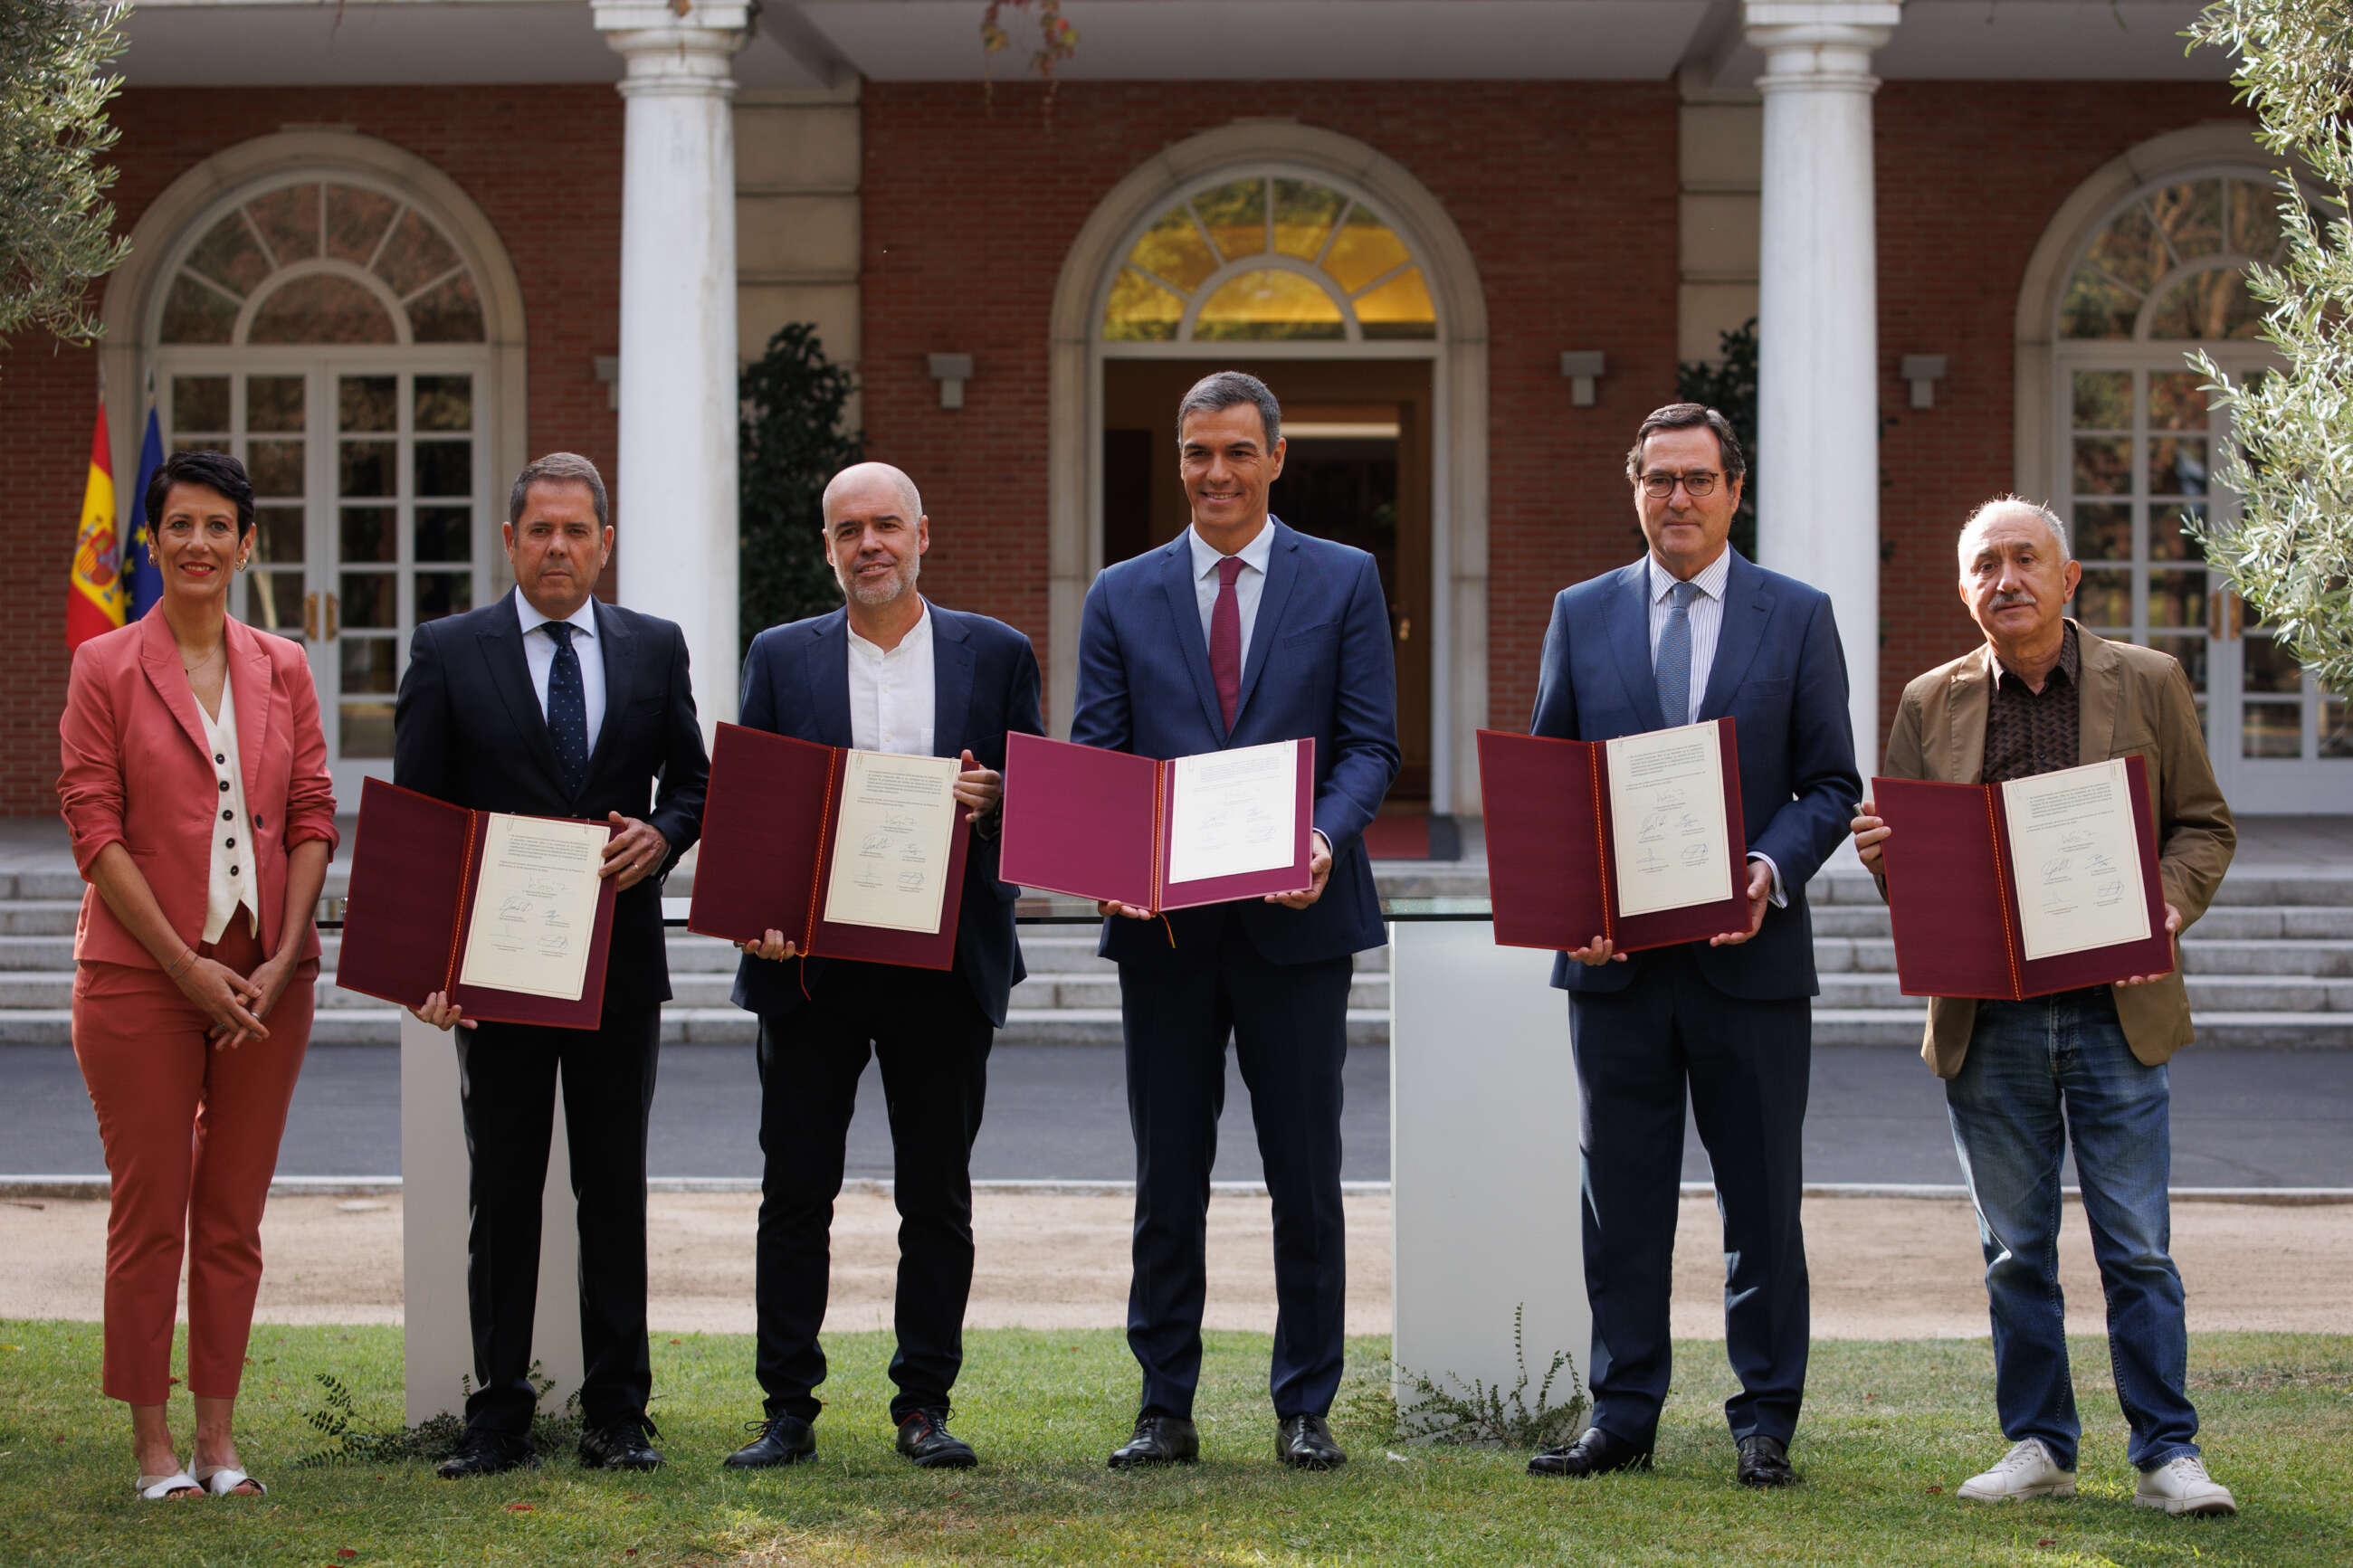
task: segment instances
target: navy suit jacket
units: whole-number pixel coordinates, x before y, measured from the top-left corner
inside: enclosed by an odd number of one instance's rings
[[[1314,826],[1330,843],[1334,863],[1321,899],[1303,910],[1245,900],[1233,905],[1258,953],[1273,963],[1304,963],[1379,946],[1387,940],[1363,837],[1401,763],[1396,731],[1396,691],[1387,605],[1373,556],[1360,550],[1302,533],[1270,518],[1274,538],[1242,674],[1235,724],[1229,732],[1223,721],[1198,612],[1188,536],[1103,571],[1084,601],[1072,741],[1159,760],[1308,737],[1315,742]],[[1117,916],[1106,921],[1100,952],[1118,960],[1170,939],[1157,925]],[[1212,906],[1168,915],[1176,942],[1212,940],[1220,915]]]
[[[669,841],[670,857],[656,872],[617,895],[604,994],[607,1009],[653,1007],[670,996],[661,907],[662,879],[699,836],[709,765],[693,701],[686,642],[676,624],[597,601],[594,612],[606,679],[606,709],[583,785],[575,795],[564,787],[550,732],[529,672],[513,593],[479,609],[417,626],[396,703],[395,783],[470,809],[604,821],[611,811],[649,822]]]
[[[1788,906],[1767,908],[1759,933],[1745,944],[1717,948],[1694,944],[1703,974],[1728,996],[1757,1000],[1814,995],[1819,993],[1805,886],[1845,836],[1862,789],[1853,754],[1847,672],[1830,599],[1812,586],[1757,566],[1734,551],[1725,591],[1721,630],[1699,714],[1703,721],[1729,715],[1735,719],[1747,849],[1768,856],[1780,871]],[[1595,742],[1665,727],[1657,695],[1648,630],[1648,558],[1560,592],[1546,637],[1533,734]],[[1630,984],[1648,955],[1637,953],[1625,963],[1588,967],[1564,955],[1556,963],[1553,984],[1572,991],[1616,991]]]
[[[1043,733],[1039,664],[1026,635],[993,618],[931,605],[934,689],[934,755],[955,758],[969,748],[982,767],[1003,771],[1008,732]],[[840,610],[765,630],[753,641],[744,665],[739,721],[747,726],[836,747],[854,746],[849,694],[847,610]],[[997,879],[999,843],[994,824],[983,823],[970,837],[958,917],[955,963],[993,1026],[1003,1027],[1011,988],[1027,976],[1015,935],[1014,903],[1019,889]],[[827,959],[773,961],[747,956],[741,961],[733,998],[736,1005],[765,1016],[786,1015],[804,1004],[803,964],[812,987]]]

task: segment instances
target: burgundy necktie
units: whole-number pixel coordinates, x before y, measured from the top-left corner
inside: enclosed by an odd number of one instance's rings
[[[1240,557],[1229,555],[1218,562],[1219,586],[1212,613],[1208,642],[1210,665],[1225,726],[1230,733],[1238,709],[1242,663],[1240,621],[1236,582],[1244,563]]]

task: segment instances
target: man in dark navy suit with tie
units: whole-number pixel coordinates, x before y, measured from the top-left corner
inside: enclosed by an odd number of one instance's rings
[[[1747,862],[1747,927],[1678,947],[1620,955],[1603,936],[1556,962],[1553,984],[1568,990],[1583,1119],[1585,1280],[1592,1312],[1593,1425],[1577,1440],[1530,1462],[1534,1474],[1577,1476],[1648,1466],[1670,1374],[1669,1297],[1686,1100],[1711,1162],[1724,1226],[1727,1352],[1743,1390],[1725,1404],[1742,1484],[1777,1488],[1798,1479],[1787,1458],[1802,1397],[1810,1331],[1808,1279],[1799,1208],[1815,973],[1805,886],[1841,839],[1859,795],[1843,657],[1829,599],[1811,586],[1752,564],[1727,543],[1745,475],[1745,457],[1725,416],[1694,403],[1658,408],[1641,423],[1626,468],[1649,552],[1634,564],[1560,592],[1545,644],[1533,733],[1590,742],[1731,716],[1735,720]]]
[[[1203,378],[1181,400],[1176,423],[1192,525],[1173,542],[1103,572],[1083,605],[1073,742],[1160,759],[1302,739],[1314,742],[1313,887],[1297,894],[1180,910],[1147,923],[1143,911],[1109,904],[1101,952],[1118,962],[1137,1182],[1128,1339],[1143,1372],[1141,1407],[1131,1439],[1110,1456],[1113,1468],[1190,1462],[1198,1456],[1192,1406],[1200,1367],[1207,1211],[1229,1037],[1249,1089],[1271,1208],[1278,1310],[1270,1378],[1280,1460],[1297,1468],[1327,1469],[1345,1462],[1325,1422],[1341,1375],[1345,1301],[1340,1124],[1352,954],[1387,941],[1363,835],[1399,767],[1388,601],[1369,553],[1297,532],[1270,516],[1269,493],[1285,454],[1277,399],[1256,377],[1228,371]]]
[[[846,595],[843,609],[762,632],[743,666],[742,724],[821,743],[866,751],[962,758],[955,793],[972,823],[951,971],[801,956],[779,931],[744,946],[733,1001],[758,1015],[764,1181],[756,1245],[757,1374],[766,1399],[756,1436],[725,1460],[730,1468],[768,1468],[812,1458],[827,1360],[818,1339],[828,1300],[830,1219],[841,1183],[857,1085],[871,1052],[879,1061],[894,1147],[894,1198],[901,1220],[891,1413],[899,1453],[922,1468],[970,1468],[976,1455],[947,1425],[974,1265],[969,1163],[984,1105],[987,1058],[1023,968],[1015,938],[1014,888],[998,880],[998,810],[1008,732],[1042,733],[1039,666],[1027,637],[993,618],[930,604],[916,587],[931,530],[913,481],[891,465],[863,462],[834,477],[823,498],[826,554]]]
[[[504,538],[517,591],[480,609],[417,626],[396,706],[396,783],[470,809],[605,821],[620,829],[606,847],[603,873],[618,882],[600,1026],[596,1031],[469,1021],[438,992],[414,1010],[426,1022],[459,1032],[461,1101],[471,1163],[468,1281],[477,1385],[468,1399],[466,1436],[442,1476],[484,1475],[533,1462],[527,1434],[537,1398],[529,1378],[544,1183],[559,1066],[579,1230],[579,1292],[584,1360],[582,1464],[599,1468],[652,1469],[660,1463],[648,1418],[646,1135],[655,1084],[660,1005],[670,994],[660,903],[661,879],[698,837],[709,765],[692,698],[686,642],[677,625],[595,600],[592,592],[614,546],[604,483],[588,459],[562,452],[533,461],[513,482]]]

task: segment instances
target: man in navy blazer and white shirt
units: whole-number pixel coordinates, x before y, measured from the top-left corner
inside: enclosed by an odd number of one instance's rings
[[[1180,402],[1176,432],[1193,526],[1173,542],[1103,571],[1089,593],[1082,615],[1073,741],[1158,759],[1300,739],[1314,742],[1313,887],[1303,893],[1179,910],[1147,924],[1140,911],[1109,904],[1101,952],[1119,963],[1129,1098],[1138,1170],[1128,1339],[1145,1375],[1133,1437],[1110,1457],[1113,1468],[1193,1461],[1198,1451],[1191,1408],[1200,1364],[1207,1209],[1229,1035],[1250,1097],[1272,1208],[1278,1312],[1271,1373],[1279,1458],[1293,1468],[1324,1469],[1345,1462],[1324,1421],[1341,1374],[1345,1295],[1340,1117],[1353,953],[1387,941],[1363,835],[1399,766],[1388,604],[1371,555],[1291,530],[1269,514],[1268,495],[1284,454],[1276,398],[1256,377],[1227,371],[1203,379]]]
[[[900,1453],[923,1468],[969,1468],[975,1450],[946,1426],[974,1264],[969,1163],[983,1110],[987,1054],[1023,970],[1013,927],[1015,888],[998,881],[998,811],[1007,733],[1042,733],[1039,667],[1028,637],[999,621],[929,604],[916,587],[930,526],[913,481],[886,463],[860,463],[834,477],[823,498],[826,554],[845,594],[845,608],[762,632],[745,657],[739,720],[744,725],[838,747],[963,759],[955,793],[972,820],[952,971],[802,957],[779,931],[745,946],[733,1000],[758,1016],[764,1174],[756,1247],[757,1374],[766,1398],[757,1435],[726,1459],[730,1468],[768,1468],[812,1458],[826,1358],[818,1340],[828,1297],[830,1217],[841,1184],[856,1088],[871,1050],[879,1060],[894,1146],[894,1197],[902,1220],[891,1412]]]
[[[1830,600],[1812,586],[1751,564],[1727,543],[1746,471],[1740,446],[1722,414],[1693,403],[1658,408],[1641,423],[1626,468],[1648,549],[1641,562],[1561,591],[1546,639],[1533,733],[1590,742],[1731,716],[1736,726],[1747,866],[1748,925],[1700,942],[1625,956],[1602,937],[1556,961],[1554,984],[1568,990],[1583,1120],[1585,1280],[1592,1311],[1593,1426],[1572,1444],[1537,1456],[1532,1473],[1575,1476],[1647,1467],[1670,1377],[1669,1296],[1686,1100],[1710,1157],[1725,1231],[1727,1352],[1743,1389],[1725,1404],[1742,1484],[1777,1488],[1798,1479],[1787,1458],[1802,1397],[1810,1321],[1799,1205],[1815,974],[1805,886],[1841,839],[1861,791],[1853,753],[1846,670]]]

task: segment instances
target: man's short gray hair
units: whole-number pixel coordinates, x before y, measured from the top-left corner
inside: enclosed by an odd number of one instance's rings
[[[2072,549],[2064,523],[2050,507],[2013,495],[2004,495],[1987,501],[1972,512],[1960,531],[1957,543],[1957,552],[1964,568],[1968,565],[1967,546],[1971,536],[1980,526],[2002,516],[2016,515],[2031,517],[2040,521],[2050,532],[2058,550],[2062,563],[2073,559]]]
[[[607,489],[598,470],[588,458],[574,453],[556,451],[532,461],[519,473],[511,489],[508,522],[512,525],[521,523],[529,489],[534,483],[578,483],[586,486],[591,493],[596,522],[600,529],[609,525],[609,511]]]
[[[831,508],[839,491],[865,478],[881,478],[893,484],[899,492],[900,503],[906,513],[902,521],[911,528],[924,515],[918,489],[911,476],[892,465],[878,461],[861,461],[841,470],[828,482],[821,500],[821,513],[826,527],[829,529]]]
[[[1196,383],[1180,402],[1176,416],[1177,435],[1182,444],[1186,421],[1194,412],[1213,413],[1246,403],[1254,404],[1261,416],[1266,448],[1270,454],[1281,436],[1281,412],[1278,401],[1269,387],[1258,377],[1238,371],[1213,373]]]

